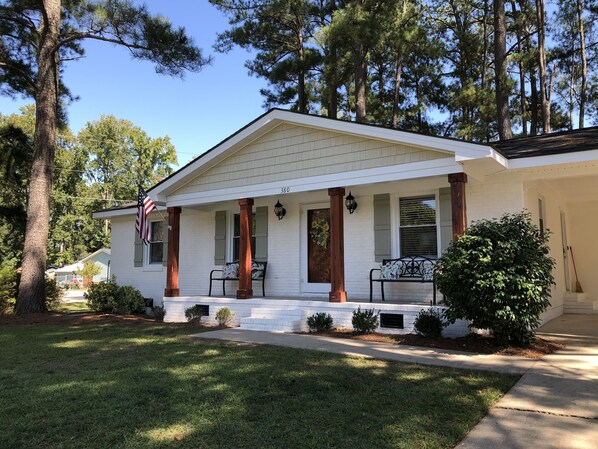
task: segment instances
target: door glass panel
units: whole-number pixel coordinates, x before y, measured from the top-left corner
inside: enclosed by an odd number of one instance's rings
[[[308,267],[308,283],[330,283],[330,216],[328,207],[321,209],[312,209],[307,211]]]

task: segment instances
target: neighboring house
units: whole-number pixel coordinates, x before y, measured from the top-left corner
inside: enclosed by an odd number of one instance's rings
[[[87,262],[94,262],[101,268],[101,272],[97,275],[93,277],[93,282],[98,282],[106,280],[111,276],[110,271],[110,262],[111,250],[106,248],[102,248],[73,264],[67,265],[56,269],[48,270],[47,274],[53,273],[56,282],[63,283],[82,282],[81,276],[76,275],[75,272],[83,268],[83,265]]]
[[[121,284],[130,284],[140,289],[143,295],[165,303],[169,320],[183,319],[182,308],[207,299],[210,270],[236,258],[242,261],[240,284],[227,283],[227,288],[239,298],[260,297],[262,286],[252,288],[248,255],[244,250],[250,223],[254,223],[251,241],[255,260],[267,260],[266,294],[268,298],[302,298],[327,297],[332,302],[369,301],[369,270],[379,266],[382,259],[410,254],[436,257],[474,220],[498,217],[505,213],[528,210],[541,229],[550,231],[551,256],[557,261],[551,308],[541,317],[548,320],[568,310],[566,304],[592,312],[592,302],[578,302],[598,298],[598,240],[593,236],[598,218],[598,128],[517,139],[485,145],[274,109],[263,115],[147,191],[169,222],[168,228],[158,212],[151,213],[151,244],[145,247],[135,233],[136,204],[95,213],[94,217],[112,219],[112,271]],[[399,283],[387,286],[387,303],[428,303],[432,295],[431,284]],[[579,280],[587,293],[586,297],[570,292],[575,279],[569,246],[573,247]],[[350,191],[359,206],[351,215],[345,207],[345,199]],[[279,200],[287,214],[281,219],[274,215],[274,207]],[[375,291],[375,307],[382,307],[378,286]],[[229,297],[227,304],[243,304]],[[320,245],[330,235],[331,243]]]

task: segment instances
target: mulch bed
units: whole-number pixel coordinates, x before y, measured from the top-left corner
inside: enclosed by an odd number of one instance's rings
[[[393,344],[436,348],[454,350],[475,353],[520,356],[533,359],[539,359],[564,347],[564,345],[537,337],[529,347],[524,348],[512,346],[497,346],[492,337],[476,334],[471,334],[467,336],[453,339],[424,337],[414,334],[392,335],[375,333],[369,334],[359,334],[346,329],[324,332],[319,332],[318,335],[340,338],[349,338],[358,340],[388,343]],[[5,324],[33,325],[42,324],[76,325],[93,324],[113,324],[118,323],[134,325],[143,324],[163,324],[157,322],[152,318],[141,315],[119,315],[88,312],[76,313],[68,313],[48,312],[44,313],[21,315],[0,315],[0,325]],[[213,330],[219,328],[214,326]]]
[[[529,347],[503,346],[497,346],[493,338],[489,336],[474,334],[454,339],[425,337],[415,334],[394,335],[373,333],[369,334],[360,334],[347,330],[336,330],[325,332],[319,332],[318,335],[340,338],[348,338],[365,341],[379,342],[400,345],[427,347],[485,354],[495,354],[511,356],[519,356],[534,359],[539,359],[546,355],[562,349],[564,345],[537,337]]]

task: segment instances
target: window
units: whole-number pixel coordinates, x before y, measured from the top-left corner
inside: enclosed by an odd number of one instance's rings
[[[239,261],[240,243],[240,214],[234,214],[234,218],[233,223],[234,223],[233,236],[233,261]],[[251,244],[252,258],[255,258],[256,239],[255,236],[256,226],[255,213],[253,214],[252,229],[252,239]]]
[[[162,264],[163,258],[163,244],[165,223],[162,221],[156,221],[150,223],[150,229],[149,260],[149,264]]]
[[[437,238],[436,201],[435,196],[423,196],[417,197],[399,198],[399,220],[400,256],[416,256],[437,257],[438,251]]]

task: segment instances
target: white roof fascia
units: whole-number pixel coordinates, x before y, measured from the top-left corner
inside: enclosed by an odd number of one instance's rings
[[[580,162],[598,161],[598,150],[592,150],[580,152],[564,153],[553,155],[520,158],[508,160],[508,168],[513,169],[528,168],[562,164]]]
[[[168,204],[170,207],[183,206],[193,206],[250,197],[254,198],[325,189],[342,185],[349,185],[353,186],[420,178],[433,176],[446,175],[453,173],[463,172],[463,166],[450,158],[445,158],[387,167],[383,167],[304,178],[300,178],[248,186],[244,186],[201,192],[183,194],[170,196]]]
[[[467,160],[487,157],[491,154],[492,147],[484,145],[396,130],[351,122],[295,113],[276,109],[271,111],[227,140],[213,148],[210,152],[199,158],[151,190],[151,197],[161,201],[170,201],[166,196],[167,191],[178,184],[184,183],[185,179],[198,176],[197,170],[240,144],[249,142],[256,139],[282,122],[300,125],[380,140],[411,145],[433,150],[454,154],[456,160]]]
[[[137,207],[130,207],[132,208],[120,209],[108,210],[95,212],[92,214],[92,218],[101,219],[111,218],[115,217],[124,216],[136,215],[137,211]],[[157,206],[157,209],[162,212],[166,211],[166,206]]]

